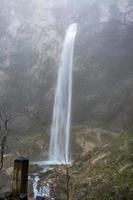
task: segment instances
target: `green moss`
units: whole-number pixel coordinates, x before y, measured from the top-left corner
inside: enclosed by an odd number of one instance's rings
[[[110,142],[107,148],[102,148],[102,147],[95,152],[94,153],[91,159],[88,160],[77,166],[73,166],[71,173],[73,174],[75,170],[78,171],[78,175],[71,179],[71,189],[72,199],[74,199],[75,193],[78,189],[79,194],[82,193],[81,187],[83,189],[85,184],[86,186],[87,184],[89,192],[81,199],[85,200],[89,200],[93,199],[100,200],[112,200],[125,199],[129,200],[133,199],[133,166],[132,159],[133,151],[132,146],[133,142],[133,138],[132,134],[124,133],[116,135],[109,135],[110,138],[102,139],[102,137],[108,137],[107,133],[103,133],[99,135],[101,136],[101,141],[104,141],[110,139]],[[105,152],[106,156],[102,158],[97,160],[94,164],[92,164],[94,160],[101,156]]]

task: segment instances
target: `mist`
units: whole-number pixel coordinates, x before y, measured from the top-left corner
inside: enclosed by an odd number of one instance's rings
[[[132,152],[128,146],[128,142],[132,141],[133,123],[133,92],[132,88],[133,82],[133,14],[133,0],[78,0],[18,0],[0,0],[0,101],[0,126],[1,170],[6,170],[0,174],[3,180],[10,179],[11,173],[4,172],[13,166],[13,161],[17,156],[24,155],[32,160],[45,160],[48,156],[54,102],[59,69],[64,39],[66,31],[71,23],[78,23],[78,28],[74,48],[72,76],[72,100],[71,105],[70,154],[74,161],[88,164],[90,157],[84,157],[97,150],[101,152],[103,147],[118,137],[120,140],[118,145],[120,149],[125,147],[122,153],[127,152],[126,159]],[[130,180],[127,180],[129,192],[125,199],[132,199],[133,192],[131,188],[132,184]],[[77,194],[74,190],[71,195],[73,200],[77,198]],[[10,186],[9,180],[7,184],[3,186],[3,191]],[[122,166],[132,163],[129,158]],[[129,134],[126,138],[120,139],[120,135],[124,136],[125,133]],[[12,154],[7,160],[3,161],[4,156]],[[111,199],[121,199],[117,195]],[[78,172],[80,177],[81,170],[79,165]],[[115,184],[112,183],[112,188],[117,185],[114,179]],[[65,199],[65,196],[60,197],[57,195],[59,199]],[[101,176],[102,172],[98,172],[97,176]],[[104,153],[109,153],[109,149]],[[70,174],[75,172],[70,170]],[[132,196],[128,196],[131,191]],[[83,188],[84,182],[80,187]],[[120,187],[123,187],[123,181]],[[2,140],[6,137],[6,141]],[[125,159],[122,159],[123,164]],[[5,126],[6,122],[8,126]]]

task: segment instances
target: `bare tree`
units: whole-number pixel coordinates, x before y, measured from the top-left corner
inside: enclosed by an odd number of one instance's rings
[[[0,170],[2,170],[3,166],[4,157],[5,149],[7,146],[7,139],[9,132],[9,126],[8,126],[11,119],[13,119],[9,116],[8,115],[7,113],[4,113],[4,107],[1,107],[0,110],[0,128],[1,142],[0,146],[1,150],[0,155]]]
[[[0,172],[3,168],[4,158],[5,151],[7,147],[7,139],[9,134],[13,132],[10,127],[10,123],[14,121],[16,119],[24,116],[30,113],[27,111],[22,112],[18,114],[14,114],[10,112],[9,111],[8,106],[3,105],[1,106],[0,107],[0,136],[1,140],[0,143]]]

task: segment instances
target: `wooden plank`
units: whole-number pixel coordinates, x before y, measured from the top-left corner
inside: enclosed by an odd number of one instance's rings
[[[28,159],[24,157],[21,157],[17,159],[14,162],[13,180],[12,189],[13,197],[14,199],[18,199],[20,198],[20,194],[23,193],[23,194],[27,194],[28,186],[28,175],[29,161]]]

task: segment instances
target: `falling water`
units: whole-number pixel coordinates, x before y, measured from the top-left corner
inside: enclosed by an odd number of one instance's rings
[[[65,164],[70,163],[69,148],[70,125],[71,111],[72,90],[72,69],[73,59],[74,43],[76,35],[77,28],[77,24],[75,23],[74,23],[69,26],[69,27],[66,33],[63,48],[61,60],[61,63],[59,67],[58,74],[57,86],[56,89],[54,107],[53,114],[53,118],[51,132],[50,144],[49,157],[49,162],[55,164]]]

